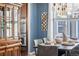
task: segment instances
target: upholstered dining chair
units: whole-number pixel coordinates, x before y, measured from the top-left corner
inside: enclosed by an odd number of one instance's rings
[[[58,50],[57,46],[48,46],[38,45],[38,52],[37,56],[58,56]]]
[[[34,42],[34,46],[33,47],[35,50],[35,55],[37,55],[38,45],[44,42],[43,41],[42,39],[35,39]]]
[[[71,51],[70,56],[79,56],[79,45],[72,50]]]
[[[43,38],[43,43],[47,43],[48,39],[47,38]]]

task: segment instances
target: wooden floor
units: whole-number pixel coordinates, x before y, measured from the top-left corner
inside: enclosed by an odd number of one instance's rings
[[[21,50],[21,56],[27,56],[28,51],[27,53],[27,47],[22,47]]]

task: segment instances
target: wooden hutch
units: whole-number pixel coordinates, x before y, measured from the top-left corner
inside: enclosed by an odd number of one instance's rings
[[[21,55],[21,50],[20,52],[21,48],[21,44],[20,35],[21,37],[20,32],[20,23],[21,15],[21,11],[20,7],[21,9],[21,4],[14,4],[16,3],[11,4],[7,3],[2,3],[4,4],[0,4],[0,56],[17,56]]]

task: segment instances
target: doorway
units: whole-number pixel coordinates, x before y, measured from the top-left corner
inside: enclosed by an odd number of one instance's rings
[[[28,4],[27,3],[23,3],[21,9],[21,17],[22,15],[21,20],[21,34],[22,46],[21,45],[22,51],[22,55],[25,56],[23,55],[28,55]]]

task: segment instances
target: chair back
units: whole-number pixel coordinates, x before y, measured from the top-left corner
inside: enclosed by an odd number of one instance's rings
[[[34,45],[36,48],[39,44],[43,43],[43,40],[41,39],[35,39],[34,41]]]
[[[47,38],[43,38],[43,43],[47,43],[48,38],[47,40]]]
[[[57,46],[48,46],[38,45],[38,56],[58,56],[58,50]]]
[[[38,52],[37,54],[38,48],[36,48],[35,47],[38,47],[39,44],[43,43],[43,40],[41,39],[35,39],[34,41],[34,45],[35,53],[37,56]]]

